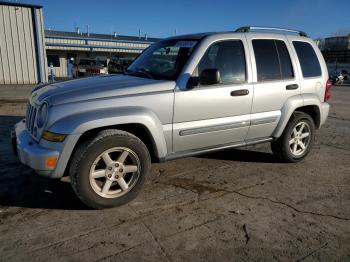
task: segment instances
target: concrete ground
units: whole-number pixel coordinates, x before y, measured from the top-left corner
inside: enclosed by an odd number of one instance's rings
[[[350,261],[350,87],[334,87],[331,112],[328,121],[318,133],[314,149],[304,162],[296,164],[282,164],[277,162],[270,152],[269,145],[261,145],[173,161],[161,164],[155,164],[142,193],[130,204],[118,208],[97,211],[87,209],[75,196],[68,182],[43,178],[18,162],[11,152],[9,140],[9,129],[24,115],[24,105],[12,102],[1,103],[0,111],[0,261],[151,261]]]

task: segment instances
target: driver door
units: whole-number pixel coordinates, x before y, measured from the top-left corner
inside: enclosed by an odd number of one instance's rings
[[[242,38],[219,41],[212,43],[207,50],[193,73],[192,77],[200,76],[204,69],[218,69],[220,73],[221,82],[211,85],[206,85],[200,84],[190,89],[184,90],[175,89],[175,96],[173,130],[173,149],[174,153],[196,150],[203,150],[243,143],[246,137],[250,123],[250,115],[253,93],[253,86],[248,80],[248,66],[250,65],[249,58],[245,51],[246,50],[246,41]]]

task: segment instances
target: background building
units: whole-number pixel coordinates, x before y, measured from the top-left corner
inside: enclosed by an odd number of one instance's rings
[[[0,1],[0,84],[34,84],[47,81],[48,74],[47,70],[45,46],[44,40],[43,15],[41,6]]]
[[[323,50],[323,54],[325,58],[326,62],[332,63],[336,62],[343,63],[350,63],[350,34],[347,36],[341,36],[325,38],[324,43]]]
[[[69,77],[71,73],[71,69],[70,64],[75,63],[84,58],[98,59],[104,61],[108,64],[109,60],[114,57],[121,57],[134,58],[152,43],[160,39],[155,38],[128,36],[124,36],[115,34],[111,35],[101,34],[95,34],[76,32],[63,32],[59,31],[45,30],[45,42],[47,55],[48,65],[53,64],[55,77],[62,78]]]
[[[338,70],[348,70],[350,73],[350,34],[346,36],[340,36],[325,38],[322,48],[322,52],[328,66],[330,72]]]
[[[160,39],[143,36],[122,36],[115,33],[111,35],[99,34],[90,34],[88,31],[83,33],[78,30],[75,32],[66,32],[47,30],[44,31],[42,6],[3,1],[0,0],[0,85],[18,84],[35,84],[48,81],[50,72],[50,64],[52,64],[54,69],[54,74],[56,78],[68,78],[72,76],[72,65],[78,63],[80,59],[88,58],[91,59],[98,59],[108,63],[110,59],[117,57],[134,58],[152,43]]]

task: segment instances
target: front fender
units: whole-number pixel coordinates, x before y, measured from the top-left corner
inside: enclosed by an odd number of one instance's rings
[[[157,156],[161,158],[167,154],[167,148],[162,124],[156,114],[147,108],[137,107],[124,107],[120,108],[114,108],[94,109],[74,114],[61,118],[54,123],[47,129],[51,132],[63,134],[77,135],[79,136],[88,131],[96,128],[105,127],[121,124],[140,124],[146,127],[153,139]]]

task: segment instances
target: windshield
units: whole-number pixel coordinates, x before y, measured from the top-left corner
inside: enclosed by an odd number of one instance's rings
[[[198,41],[188,40],[182,40],[174,39],[172,40],[167,40],[161,41],[152,45],[141,54],[127,69],[126,74],[142,77],[150,78],[155,79],[160,79],[175,80],[181,72],[188,59],[192,53]]]

